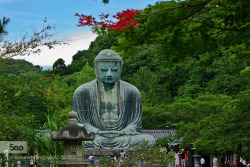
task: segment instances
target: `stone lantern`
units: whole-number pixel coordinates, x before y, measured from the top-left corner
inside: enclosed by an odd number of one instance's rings
[[[88,162],[83,162],[82,147],[82,141],[93,141],[95,137],[95,133],[91,132],[88,134],[85,128],[77,125],[77,114],[75,111],[71,111],[68,115],[69,116],[68,125],[67,127],[64,127],[58,132],[53,131],[51,134],[53,140],[56,141],[63,141],[64,143],[64,160],[62,161],[57,162],[57,166],[60,167],[79,167],[86,166],[90,163]]]
[[[201,156],[198,151],[194,148],[191,149],[194,150],[194,155],[191,157],[194,157],[194,167],[201,167],[200,160]]]

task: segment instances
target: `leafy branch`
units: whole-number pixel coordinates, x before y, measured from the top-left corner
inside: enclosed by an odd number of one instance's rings
[[[38,31],[33,33],[32,36],[28,36],[28,34],[25,34],[20,41],[11,42],[7,41],[3,41],[0,45],[0,55],[1,63],[3,59],[10,58],[17,56],[21,56],[39,53],[41,52],[41,46],[45,46],[51,49],[55,47],[53,46],[57,44],[61,45],[66,43],[59,43],[59,42],[55,40],[51,40],[51,37],[55,34],[48,32],[50,31],[55,27],[47,26],[42,28],[42,29]],[[0,31],[1,32],[5,32],[4,36],[6,33],[7,33],[5,29],[6,24],[11,20],[4,18],[3,21],[0,20],[0,29],[3,29],[3,31]],[[45,17],[44,24],[45,22],[46,24],[47,20]],[[3,37],[3,35],[0,33],[0,37]]]
[[[161,10],[157,10],[152,12],[148,14],[138,21],[139,22],[156,13],[160,13],[158,12],[173,10],[182,8],[191,7],[202,6],[200,9],[194,12],[190,15],[187,16],[189,17],[195,14],[200,11],[211,1],[213,0],[207,0],[203,2],[194,3],[190,4],[183,3],[181,6],[166,8]],[[184,18],[186,18],[185,16]]]
[[[222,31],[240,31],[240,29],[235,28],[223,27],[225,28],[219,27],[213,27],[215,28]],[[189,20],[190,22],[201,23],[202,25],[202,22],[195,20]]]

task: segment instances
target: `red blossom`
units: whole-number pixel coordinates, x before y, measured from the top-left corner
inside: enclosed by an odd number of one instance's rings
[[[102,20],[104,20],[108,18],[109,16],[109,14],[106,14],[106,15],[102,13],[103,14],[99,15],[99,18]]]
[[[137,27],[141,24],[139,23],[138,23],[133,26],[133,27]]]
[[[106,14],[106,15],[102,13],[99,17],[102,21],[98,22],[95,18],[90,15],[84,15],[82,14],[80,15],[77,13],[74,15],[79,17],[79,24],[76,26],[95,26],[99,25],[102,27],[100,28],[107,29],[105,28],[112,30],[119,31],[132,28],[138,27],[141,24],[137,22],[136,23],[135,18],[136,16],[139,11],[143,11],[141,10],[135,10],[133,9],[129,10],[129,9],[121,12],[119,12],[115,15],[113,15],[113,18],[117,19],[117,22],[114,22],[110,20],[106,20],[109,16],[109,14]]]

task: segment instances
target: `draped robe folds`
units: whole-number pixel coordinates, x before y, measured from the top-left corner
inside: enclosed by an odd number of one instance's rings
[[[104,99],[102,95],[101,86],[98,80],[94,80],[78,87],[74,93],[73,98],[73,108],[78,114],[78,124],[85,127],[88,132],[92,132],[96,133],[95,140],[91,141],[85,142],[85,149],[125,149],[132,148],[136,145],[141,145],[145,141],[152,145],[155,144],[155,140],[152,135],[141,134],[142,118],[142,101],[140,93],[137,88],[130,84],[124,81],[119,80],[116,84],[117,92],[117,117],[112,117],[108,120],[104,120],[101,114],[105,108],[105,104],[102,104]],[[106,135],[99,135],[98,131],[121,131],[125,134],[120,136],[111,133]]]

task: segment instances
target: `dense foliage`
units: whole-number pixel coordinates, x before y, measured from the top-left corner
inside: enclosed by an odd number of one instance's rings
[[[11,60],[11,62],[0,68],[1,73],[0,80],[0,110],[1,114],[0,129],[0,140],[26,140],[37,137],[28,135],[36,129],[47,129],[48,116],[59,128],[67,124],[67,113],[71,110],[72,96],[74,91],[78,86],[95,78],[93,63],[94,58],[101,50],[110,48],[116,50],[124,59],[122,79],[133,84],[140,90],[143,100],[143,129],[163,129],[176,123],[177,137],[183,137],[182,147],[190,146],[193,142],[195,148],[205,154],[213,152],[223,154],[234,152],[249,158],[249,136],[250,132],[249,95],[249,81],[250,74],[249,69],[249,27],[249,17],[250,9],[248,0],[240,0],[228,1],[220,0],[214,1],[210,0],[204,1],[189,0],[185,1],[161,1],[145,9],[135,17],[140,26],[118,31],[110,29],[103,29],[97,26],[92,29],[100,34],[87,50],[83,50],[74,55],[72,63],[66,66],[61,58],[54,63],[52,71],[42,71],[36,67],[32,67],[26,63],[25,67],[19,68],[18,63],[25,64],[24,62]]]
[[[107,167],[126,166],[144,166],[148,167],[155,166],[166,166],[166,164],[171,164],[173,163],[175,158],[173,153],[169,154],[170,153],[166,154],[166,151],[161,149],[161,147],[149,147],[145,145],[144,145],[138,150],[135,146],[132,150],[125,152],[125,156],[123,157],[120,156],[120,151],[119,153],[115,152],[116,161],[112,159],[112,161],[109,157],[105,156],[104,156],[102,160],[104,161],[103,167]]]

